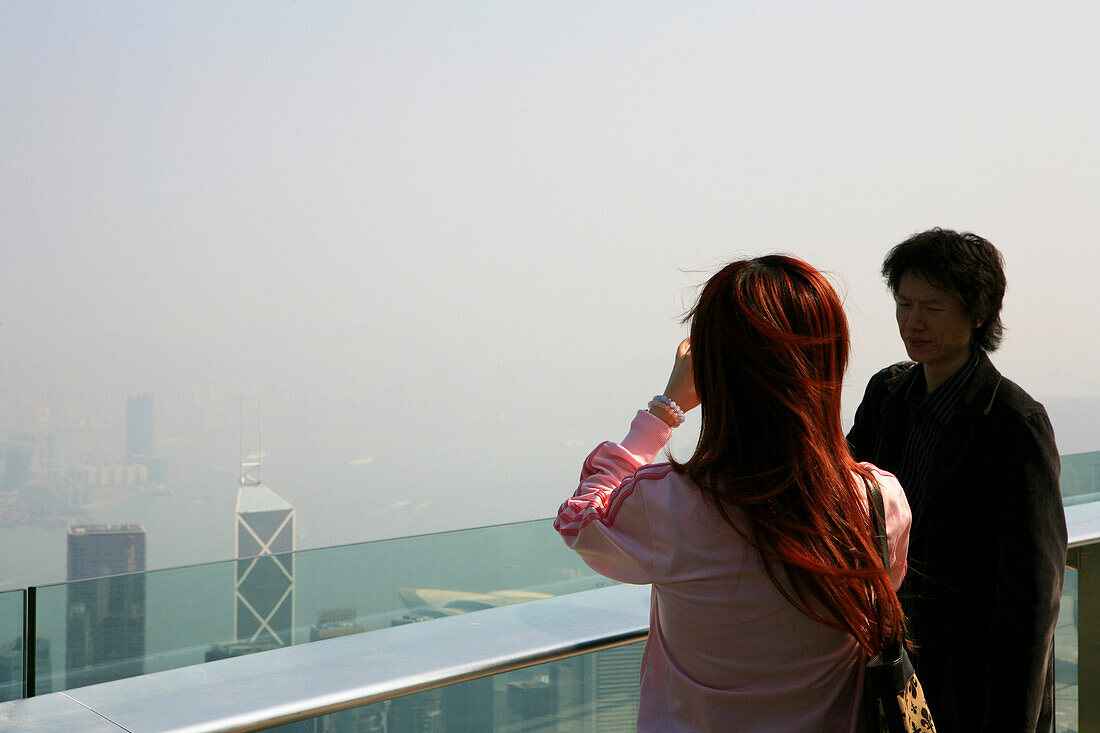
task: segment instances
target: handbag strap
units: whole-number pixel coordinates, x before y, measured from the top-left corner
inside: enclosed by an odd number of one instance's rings
[[[889,557],[889,551],[885,523],[885,512],[883,499],[878,485],[872,480],[865,480],[867,493],[875,540],[884,568],[890,569]]]
[[[875,481],[864,479],[865,483],[874,536],[884,568],[888,570],[890,566],[888,542],[885,525],[885,512],[883,499],[879,487]],[[895,645],[890,644],[883,637],[882,646],[878,656],[879,660],[894,658]]]

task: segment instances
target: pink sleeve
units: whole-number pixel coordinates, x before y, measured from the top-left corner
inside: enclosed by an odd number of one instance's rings
[[[584,461],[578,489],[559,509],[554,525],[568,546],[577,551],[588,565],[604,576],[624,582],[635,583],[651,583],[654,557],[654,544],[644,492],[637,490],[640,482],[664,478],[672,469],[666,464],[647,466],[671,437],[671,429],[662,421],[647,412],[639,410],[623,443],[603,442]]]
[[[878,483],[882,494],[886,517],[887,538],[891,565],[890,574],[895,590],[899,588],[907,570],[907,558],[911,520],[911,511],[903,490],[898,480],[894,475],[864,461],[863,466],[871,471]]]

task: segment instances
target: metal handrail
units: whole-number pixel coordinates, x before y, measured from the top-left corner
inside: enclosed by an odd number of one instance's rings
[[[648,634],[650,595],[648,586],[620,585],[485,610],[166,671],[0,704],[0,729],[67,730],[192,733],[254,731],[345,710],[380,701],[644,640]]]
[[[1068,545],[1070,549],[1097,543],[1100,539],[1100,501],[1090,503],[1076,504],[1065,507],[1065,515],[1068,531]]]

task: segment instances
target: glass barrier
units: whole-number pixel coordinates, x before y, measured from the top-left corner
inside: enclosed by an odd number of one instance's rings
[[[517,731],[575,731],[579,733],[634,730],[642,643],[627,646],[395,699],[269,730],[300,733],[354,731],[430,731],[434,733],[471,730]],[[1078,659],[1079,649],[1093,647],[1079,644],[1079,569],[1069,566],[1066,573],[1059,619],[1055,634],[1055,704],[1057,733],[1073,733],[1100,728],[1080,724]],[[1071,554],[1072,563],[1081,563],[1080,556]],[[1099,582],[1089,575],[1094,586]]]
[[[23,659],[23,621],[25,590],[16,590],[0,593],[0,703],[22,697]]]
[[[1097,548],[1093,546],[1070,551],[1063,591],[1059,620],[1055,634],[1055,705],[1057,733],[1077,733],[1084,730],[1100,730],[1099,711],[1089,708],[1091,696],[1081,696],[1082,685],[1094,693],[1099,682],[1096,674],[1086,674],[1083,681],[1079,670],[1096,664],[1097,636],[1100,632],[1100,622],[1096,612],[1100,610],[1092,605],[1095,601],[1085,600],[1086,611],[1082,613],[1082,585],[1095,596],[1099,583],[1097,561]],[[1066,507],[1100,501],[1100,451],[1061,455],[1061,490]],[[1081,619],[1085,619],[1085,628],[1080,627]],[[1083,701],[1087,709],[1080,709]]]
[[[1100,501],[1100,451],[1094,451],[1060,456],[1061,467],[1060,480],[1060,487],[1064,502],[1068,506],[1078,504]]]
[[[1056,633],[1056,718],[1059,731],[1090,733],[1100,730],[1100,542],[1070,549],[1066,586],[1061,610],[1066,629],[1061,638]]]
[[[36,692],[61,690],[285,646],[605,586],[613,582],[595,574],[561,542],[548,519],[529,522],[249,558],[232,561],[69,582],[37,589],[38,635],[49,638],[49,663],[39,668]]]
[[[293,724],[266,729],[283,733],[342,733],[346,731],[370,731],[396,733],[427,731],[434,733],[474,730],[534,733],[552,732],[597,733],[604,731],[633,731],[637,714],[639,673],[643,643],[639,643],[390,700]],[[1078,571],[1068,567],[1056,635],[1055,685],[1056,733],[1078,733],[1078,630]]]
[[[499,733],[625,733],[635,731],[638,711],[638,683],[644,642],[632,644],[393,699],[301,722],[266,729],[283,733],[343,733],[359,732],[385,733],[454,733],[470,731],[495,731]]]
[[[40,694],[294,644],[420,621],[608,585],[561,543],[548,520],[326,548],[37,587],[36,694]],[[1100,545],[1072,551],[1055,637],[1057,731],[1091,730],[1084,720],[1093,714],[1086,690],[1095,690],[1100,674],[1100,582],[1100,549]],[[0,700],[20,696],[23,591],[0,592]],[[1064,457],[1064,485],[1084,489],[1066,496],[1087,496],[1098,452]],[[494,695],[519,700],[526,692],[508,682],[494,686]],[[542,683],[522,676],[517,679],[533,690]]]
[[[1078,571],[1067,567],[1058,622],[1055,632],[1055,727],[1056,733],[1078,733],[1078,700],[1079,696],[1078,677]]]

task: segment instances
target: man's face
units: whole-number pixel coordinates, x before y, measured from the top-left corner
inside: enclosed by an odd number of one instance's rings
[[[960,298],[954,293],[934,286],[907,271],[901,278],[895,298],[898,327],[910,359],[948,375],[963,365],[969,357],[973,325]]]

